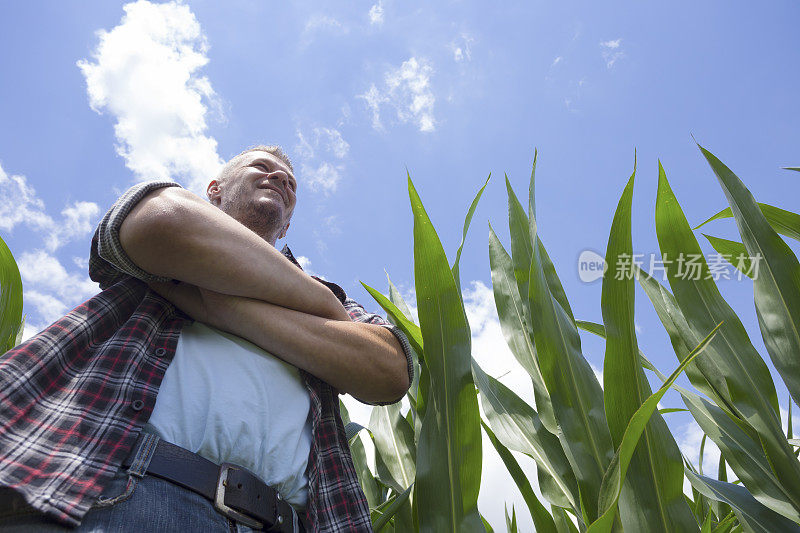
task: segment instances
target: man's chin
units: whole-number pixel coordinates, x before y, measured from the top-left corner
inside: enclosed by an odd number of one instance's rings
[[[248,212],[242,214],[238,220],[243,224],[260,235],[268,234],[276,231],[284,226],[285,207],[282,202],[271,201],[267,202],[262,201],[254,204]]]

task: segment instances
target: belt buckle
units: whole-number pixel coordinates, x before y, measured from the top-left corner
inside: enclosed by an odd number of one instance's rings
[[[214,506],[221,514],[255,530],[260,530],[264,529],[264,524],[224,504],[225,491],[227,484],[228,471],[232,469],[237,469],[237,466],[229,463],[222,463],[220,466],[220,473],[218,479],[215,495]]]

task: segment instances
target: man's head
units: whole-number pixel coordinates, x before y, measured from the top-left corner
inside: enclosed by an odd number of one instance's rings
[[[296,182],[291,161],[279,146],[257,146],[242,152],[227,162],[217,177],[208,184],[207,193],[209,201],[274,245],[276,240],[285,236],[296,202]]]

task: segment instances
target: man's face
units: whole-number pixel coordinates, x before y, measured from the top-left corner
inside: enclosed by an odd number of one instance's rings
[[[296,181],[289,167],[279,158],[268,152],[257,151],[246,153],[239,157],[233,170],[222,182],[212,181],[208,188],[208,194],[212,203],[252,230],[270,240],[282,238],[285,234],[296,203]]]

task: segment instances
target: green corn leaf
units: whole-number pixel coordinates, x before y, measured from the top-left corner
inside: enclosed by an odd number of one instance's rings
[[[543,494],[552,504],[579,509],[577,484],[571,468],[557,437],[544,428],[535,410],[499,381],[485,373],[474,361],[473,372],[475,382],[480,392],[482,406],[493,432],[501,443],[509,449],[525,453],[534,459],[540,472],[544,472],[554,481],[550,491],[544,483],[540,487]]]
[[[635,449],[650,418],[654,412],[659,401],[690,362],[702,352],[719,331],[721,324],[719,324],[692,350],[658,390],[645,400],[639,409],[635,412],[627,426],[619,447],[604,477],[599,500],[601,515],[588,529],[589,533],[602,532],[610,532],[616,512],[616,506],[628,468]]]
[[[574,316],[565,292],[552,262],[548,254],[540,237],[538,237],[537,242],[543,269],[550,291],[556,301],[573,322],[575,321]]]
[[[724,456],[721,452],[719,459],[718,470],[718,474],[717,478],[719,481],[728,482],[726,465]],[[732,512],[730,508],[726,503],[719,502],[715,510],[715,514],[720,517],[726,516]]]
[[[712,531],[712,533],[728,533],[737,523],[736,515],[732,510],[728,515],[723,518]]]
[[[681,394],[685,404],[704,433],[700,449],[700,474],[702,474],[702,460],[706,437],[711,438],[720,449],[739,478],[756,499],[773,510],[792,519],[799,518],[792,502],[793,497],[781,483],[765,456],[757,433],[744,421],[737,418],[729,412],[694,393],[673,384],[674,389]],[[659,285],[651,276],[645,281],[640,278],[651,293],[658,293],[664,299],[652,298],[659,317],[668,317],[667,311],[662,304],[667,303],[673,313],[674,322],[664,322],[665,328],[671,331],[677,323],[685,324],[685,320],[677,309],[672,295],[661,286],[661,291],[654,290],[653,284]],[[602,325],[579,321],[578,323],[581,328],[605,338],[605,332]],[[644,367],[654,372],[663,383],[667,378],[640,353],[640,358]],[[676,353],[680,350],[684,343],[678,337]],[[674,331],[669,335],[679,337]],[[697,499],[699,505],[703,496]],[[693,367],[690,363],[687,370]]]
[[[693,330],[681,312],[677,302],[672,294],[653,277],[645,271],[637,268],[637,279],[644,290],[669,336],[675,354],[678,359],[690,350],[690,343],[698,339],[698,332]],[[720,372],[716,366],[708,361],[709,353],[701,360],[695,361],[687,367],[686,374],[693,386],[711,398],[719,405],[732,414],[735,410],[728,400],[725,391],[716,389],[724,385],[724,379],[718,377]],[[710,375],[713,379],[707,379],[704,371]],[[653,371],[652,366],[642,365]],[[704,370],[699,367],[702,363]]]
[[[757,206],[769,224],[776,232],[796,240],[800,240],[800,214],[786,210],[767,204],[757,202]],[[730,206],[719,212],[694,228],[696,230],[708,223],[714,220],[734,217]]]
[[[535,185],[535,173],[538,155],[538,151],[535,150],[534,158],[529,185],[529,195],[527,225],[528,223],[529,236],[531,244],[531,251],[534,244],[538,247],[541,255],[543,269],[551,292],[556,300],[570,317],[574,321],[573,313],[565,293],[554,266],[541,240],[536,231]],[[516,201],[515,195],[509,195],[509,203]],[[515,211],[521,215],[522,211],[520,209]]]
[[[491,172],[485,182],[474,198],[468,210],[463,227],[462,239],[457,251],[455,260],[452,269],[453,276],[455,280],[456,286],[460,292],[460,285],[459,264],[462,251],[466,238],[471,221],[480,199],[491,177]]]
[[[413,317],[410,309],[397,288],[392,282],[387,273],[387,281],[389,289],[388,296],[389,299],[408,320],[413,322]]]
[[[743,274],[751,278],[753,277],[753,266],[749,255],[743,244],[739,242],[703,234],[703,235],[722,258],[739,270]]]
[[[757,431],[774,470],[781,473],[782,483],[796,499],[800,499],[800,465],[786,442],[778,415],[778,400],[769,370],[752,344],[743,325],[732,309],[722,297],[714,281],[708,278],[708,269],[697,241],[692,232],[676,198],[670,187],[663,169],[659,163],[659,182],[656,209],[656,228],[662,257],[678,261],[682,255],[695,259],[696,270],[688,271],[681,275],[675,267],[667,268],[669,282],[686,323],[691,325],[691,332],[680,327],[680,334],[691,333],[683,341],[692,346],[697,329],[710,329],[716,323],[725,322],[719,334],[708,348],[705,356],[698,361],[698,368],[737,417],[745,421]],[[800,502],[795,501],[795,506],[800,510]]]
[[[422,369],[417,351],[412,346],[412,364],[414,368],[414,374],[411,385],[406,395],[409,400],[411,407],[410,414],[412,418],[412,426],[415,432],[415,441],[418,436],[421,423],[421,418],[419,413],[424,412],[424,396],[420,397],[419,392]],[[411,310],[405,302],[397,288],[392,282],[387,273],[387,279],[389,290],[388,295],[390,302],[394,304],[397,308],[409,321],[413,321]],[[390,315],[389,319],[393,324],[397,325]],[[421,333],[418,341],[421,342]]]
[[[800,516],[792,504],[792,496],[782,484],[779,477],[773,470],[766,457],[756,432],[747,424],[733,418],[721,408],[698,395],[674,384],[673,389],[679,392],[692,415],[707,437],[717,444],[725,458],[744,485],[757,500],[773,510],[795,521],[800,520]],[[663,382],[667,378],[656,369],[651,368]],[[701,459],[703,446],[701,441]],[[702,469],[698,472],[702,475]]]
[[[685,404],[704,433],[704,438],[708,437],[720,448],[722,456],[726,457],[732,469],[755,498],[771,509],[795,521],[800,520],[800,516],[792,504],[792,496],[783,485],[766,458],[757,433],[748,424],[734,418],[724,410],[698,395],[674,384],[674,389],[681,395]],[[650,364],[650,367],[663,382],[667,378]],[[704,443],[704,439],[701,443],[701,460]],[[699,474],[703,473],[700,467]]]
[[[19,345],[22,342],[24,334],[24,329],[27,315],[23,316],[18,328],[14,342],[13,346]]]
[[[698,467],[698,472],[703,475],[703,466],[704,454],[704,450],[708,435],[704,433],[702,438],[699,452]]]
[[[423,340],[421,328],[412,322],[412,320],[404,315],[402,311],[385,296],[375,289],[361,282],[362,285],[376,301],[386,312],[387,314],[403,332],[407,337],[412,347],[418,355],[423,353]]]
[[[792,410],[792,406],[793,402],[790,396],[789,401],[788,409],[787,424],[787,437],[789,440],[793,439],[793,431]]]
[[[378,533],[382,530],[402,507],[407,504],[413,487],[409,487],[409,488],[397,495],[385,505],[375,510],[372,514],[373,530]],[[397,531],[402,531],[404,530],[394,529]]]
[[[544,383],[539,372],[536,360],[536,351],[528,332],[530,328],[527,307],[520,296],[514,275],[514,269],[511,258],[502,245],[490,224],[489,229],[489,250],[492,284],[495,302],[502,331],[512,353],[520,364],[534,378],[534,388],[539,387],[544,388]]]
[[[505,513],[507,529],[508,533],[517,533],[517,527],[515,511],[513,504],[512,507],[512,515],[513,516],[509,517],[507,508],[507,504],[505,507]]]
[[[536,224],[535,217],[532,221],[526,214],[513,189],[506,175],[509,210],[509,225],[514,274],[518,283],[519,293],[523,297],[529,293],[528,286],[529,271],[533,253],[532,243],[536,243],[541,259],[541,263],[552,295],[567,314],[574,322],[574,317],[567,298],[554,267],[535,230]],[[532,172],[530,185],[529,210],[535,213],[534,197],[534,173]]]
[[[552,403],[554,415],[560,427],[559,438],[576,476],[581,500],[582,519],[591,522],[597,518],[596,506],[603,474],[613,455],[612,443],[604,414],[602,390],[593,371],[580,351],[580,339],[573,319],[554,298],[548,286],[543,267],[540,250],[538,246],[534,251],[530,266],[528,299],[539,366]],[[535,230],[535,223],[530,226]]]
[[[409,309],[389,279],[390,291],[390,296],[396,300],[397,304],[373,288],[363,283],[362,285],[386,312],[389,320],[399,328],[406,335],[412,348],[412,354],[414,369],[414,378],[407,396],[412,404],[415,421],[414,425],[415,431],[415,440],[418,440],[421,422],[424,417],[426,407],[425,402],[429,385],[429,374],[425,368],[422,331],[418,325],[413,322]]]
[[[528,278],[532,252],[531,241],[529,237],[529,220],[511,185],[507,175],[505,179],[508,197],[509,223],[511,242],[511,256],[513,261],[514,275],[517,282],[520,295],[528,295]]]
[[[574,322],[574,317],[567,298],[552,262],[541,240],[531,228],[535,229],[535,221],[527,216],[506,175],[506,185],[508,194],[509,216],[509,226],[512,254],[510,261],[520,298],[520,308],[523,325],[521,332],[529,337],[528,344],[533,336],[533,332],[530,322],[530,307],[527,297],[529,272],[534,244],[539,253],[540,262],[551,293],[563,311],[567,313],[570,319]],[[529,373],[533,383],[535,401],[539,409],[542,422],[549,431],[555,434],[559,431],[552,411],[550,399],[537,364],[534,368],[530,368],[528,356],[517,357]],[[507,254],[494,235],[494,243],[490,232],[490,258],[493,265],[493,281],[497,268],[501,268],[507,277]],[[536,159],[535,155],[529,190],[529,213],[535,213],[535,173]],[[502,289],[510,297],[516,298],[508,283],[503,280]],[[536,361],[535,347],[532,352]],[[511,345],[512,352],[516,346]]]
[[[712,533],[712,528],[711,530],[713,513],[708,513],[706,516],[701,528],[701,533]]]
[[[4,241],[0,237],[0,353],[4,353],[16,345],[18,336],[22,329],[22,295],[23,291],[21,279],[17,264],[10,250]]]
[[[408,187],[414,218],[414,257],[416,293],[420,324],[425,348],[424,355],[431,386],[427,391],[425,416],[422,421],[417,450],[417,473],[414,496],[420,531],[436,533],[484,531],[476,506],[481,476],[481,447],[480,418],[471,368],[471,336],[461,298],[440,241],[409,176]]]
[[[357,433],[351,442],[349,442],[351,454],[358,479],[367,499],[370,509],[374,509],[383,501],[375,478],[368,465],[365,448]],[[345,425],[351,424],[349,414],[345,406],[340,399],[339,403],[341,416]]]
[[[568,512],[564,508],[558,507],[553,507],[552,509],[554,521],[555,522],[558,533],[578,533],[578,529],[569,517]]]
[[[708,503],[706,498],[691,486],[692,494],[692,499],[687,494],[686,498],[687,504],[689,504],[692,508],[698,523],[702,523],[704,519],[709,513],[713,514]],[[684,463],[685,467],[691,469],[694,473],[696,471],[689,460],[684,457]]]
[[[764,343],[775,367],[780,374],[795,401],[800,401],[800,316],[800,263],[794,253],[770,225],[757,205],[751,193],[734,173],[710,152],[699,147],[718,179],[731,207],[742,241],[751,257],[760,257],[759,273],[754,278],[755,305]]]
[[[483,428],[521,493],[530,511],[537,533],[556,533],[556,527],[552,517],[536,496],[529,481],[513,455],[497,438],[488,426],[482,422]]]
[[[797,171],[800,172],[800,167],[781,167],[787,170]]]
[[[529,195],[528,216],[529,220],[531,218],[536,219],[535,194],[535,174],[538,156],[538,149],[535,149],[530,180],[529,185]]]
[[[700,396],[680,387],[674,387],[682,396],[692,415],[706,435],[720,448],[722,456],[726,458],[732,469],[754,497],[773,510],[793,520],[800,520],[800,516],[792,503],[792,495],[781,483],[780,476],[776,475],[765,456],[757,435],[747,424],[738,423],[717,406]]]
[[[483,523],[486,533],[494,533],[493,529],[489,523],[482,514],[481,519]]]
[[[662,409],[658,409],[658,413],[663,415],[664,414],[669,414],[679,412],[685,412],[689,410],[682,408],[664,408]]]
[[[502,332],[512,353],[520,364],[528,373],[532,380],[536,403],[543,423],[550,432],[555,434],[557,430],[548,393],[537,362],[536,350],[534,345],[527,301],[522,299],[515,279],[513,263],[490,225],[489,230],[489,251],[493,292]]]
[[[758,533],[774,533],[778,531],[788,533],[800,531],[800,526],[766,507],[757,500],[744,488],[737,485],[716,480],[697,474],[686,468],[685,474],[692,485],[706,497],[710,499],[723,502],[731,506],[739,521],[744,527],[746,531]]]
[[[679,448],[662,417],[655,411],[645,426],[640,443],[631,457],[627,470],[630,474],[623,485],[619,499],[620,519],[624,529],[634,531],[690,531],[697,523],[683,496],[683,466]],[[609,273],[603,278],[601,302],[606,335],[606,346],[603,370],[605,414],[614,444],[618,447],[633,416],[652,392],[640,362],[634,319],[635,283],[633,279],[634,270]],[[622,194],[612,224],[605,257],[610,265],[619,265],[621,260],[632,258],[631,211],[636,166]]]
[[[369,425],[375,445],[376,453],[382,458],[382,465],[386,468],[387,472],[378,472],[385,483],[399,493],[412,485],[415,478],[416,449],[414,441],[414,431],[400,411],[401,407],[399,403],[383,406],[377,406],[372,409]]]

